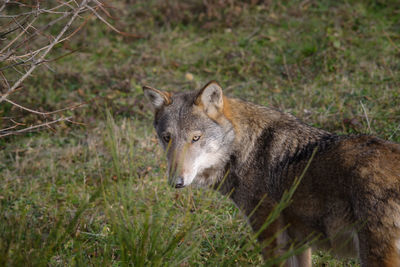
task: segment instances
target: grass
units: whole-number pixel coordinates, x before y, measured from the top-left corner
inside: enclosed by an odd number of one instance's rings
[[[113,33],[103,25],[93,21],[68,45],[79,52],[52,64],[53,72],[41,68],[25,84],[25,89],[13,95],[13,99],[30,107],[43,107],[49,110],[96,98],[89,106],[73,112],[76,121],[86,122],[86,126],[60,124],[57,133],[44,131],[0,140],[0,265],[101,265],[118,266],[133,265],[210,266],[251,265],[260,266],[264,263],[257,251],[259,247],[243,217],[227,198],[207,190],[173,190],[168,187],[165,176],[166,163],[151,125],[152,115],[141,91],[142,84],[168,90],[192,90],[211,80],[219,80],[226,94],[290,112],[312,125],[343,134],[369,133],[400,143],[400,69],[398,63],[400,55],[399,27],[400,5],[397,1],[303,1],[287,0],[253,5],[247,2],[213,3],[207,7],[200,1],[175,2],[153,1],[119,1],[114,3],[119,20],[114,22],[118,28],[145,36],[137,41]],[[354,261],[337,261],[328,254],[316,252],[312,259],[317,266],[358,266]],[[3,102],[0,111],[5,116],[18,112]]]

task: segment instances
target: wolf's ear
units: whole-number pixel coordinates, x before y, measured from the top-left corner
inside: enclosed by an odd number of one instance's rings
[[[223,94],[221,86],[215,81],[210,81],[212,82],[207,83],[200,91],[195,101],[195,104],[199,106],[203,106],[204,109],[206,113],[211,114],[215,114],[215,112],[220,112],[223,108]]]
[[[148,86],[143,86],[143,91],[146,97],[150,102],[155,110],[159,110],[162,106],[166,106],[172,103],[171,96],[172,95],[168,92],[164,92]]]

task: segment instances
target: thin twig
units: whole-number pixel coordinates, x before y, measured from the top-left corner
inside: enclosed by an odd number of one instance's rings
[[[360,103],[362,107],[367,123],[368,127],[369,133],[371,133],[371,129],[369,119],[365,108],[361,100],[360,99]]]
[[[11,131],[4,134],[0,134],[0,138],[5,137],[11,135],[19,134],[22,133],[34,130],[42,127],[46,127],[53,124],[63,121],[66,121],[72,118],[72,115],[71,117],[61,118],[58,119],[50,122],[48,122],[41,124],[36,125],[22,129],[14,131]]]
[[[86,104],[86,101],[85,103],[81,103],[76,105],[64,108],[55,111],[47,112],[42,112],[30,109],[20,105],[8,99],[5,99],[5,101],[13,105],[18,107],[19,108],[30,112],[35,114],[42,115],[44,116],[53,114],[61,112],[67,110],[72,110],[76,108]]]
[[[57,57],[53,59],[46,60],[45,62],[49,62],[56,61],[60,59],[70,55],[78,51],[79,51],[79,49],[75,49],[71,51],[70,51],[67,53]]]
[[[61,43],[69,39],[83,28],[91,17],[92,16],[88,16],[85,20],[79,27],[66,37],[62,39],[55,43],[56,44]],[[48,45],[40,48],[36,50],[26,54],[18,56],[14,56],[9,59],[12,60],[13,60],[25,57],[30,56],[33,54],[35,54],[35,55],[39,52],[46,49],[51,45],[53,45],[53,43],[52,43]],[[55,20],[46,26],[46,29],[52,23],[58,21],[62,18],[65,18],[65,16],[64,16]],[[70,13],[67,14],[70,15]],[[43,30],[42,28],[41,30]]]
[[[58,17],[58,18],[53,20],[43,27],[37,30],[30,36],[20,43],[13,48],[15,49],[20,47],[24,44],[28,42],[33,40],[35,38],[43,31],[49,28],[61,20],[71,15],[74,12],[65,12],[63,16]],[[50,43],[49,45],[42,48],[41,50],[45,49],[52,44]],[[36,51],[40,51],[38,50],[36,50]],[[59,42],[61,42],[60,40]],[[54,41],[54,38],[53,39]]]
[[[71,0],[67,2],[62,2],[60,5],[50,9],[48,10],[55,10],[63,6],[67,6],[72,9],[74,9],[72,5],[70,3],[75,1]],[[56,1],[59,2],[61,1]]]
[[[6,88],[10,88],[10,86],[5,76],[1,70],[0,72],[0,76],[2,77],[2,81],[4,82]]]
[[[88,9],[89,9],[104,23],[110,28],[114,31],[122,35],[135,38],[142,38],[142,36],[134,34],[130,34],[130,33],[123,32],[117,29],[106,20],[97,13],[95,9],[89,6],[88,5]],[[98,2],[97,0],[96,2]]]
[[[8,118],[16,125],[21,126],[25,125],[26,124],[22,123],[16,121],[12,118]]]
[[[17,27],[15,27],[4,32],[1,32],[0,34],[0,38],[2,38],[6,36],[6,35],[11,33],[21,28],[21,26],[23,30],[24,29],[20,23],[16,22],[14,23],[17,24]],[[25,24],[27,19],[26,20],[21,24]]]
[[[20,65],[22,65],[26,63],[29,63],[37,54],[36,52],[33,56],[26,60],[23,60],[19,62],[8,65],[1,68],[0,67],[0,71],[2,71],[6,69]]]
[[[1,54],[7,49],[16,41],[32,26],[35,21],[36,21],[37,17],[35,18],[34,18],[28,26],[16,37],[10,42],[1,50],[0,49],[0,54]]]
[[[1,129],[0,128],[0,132],[2,132],[10,130],[15,128],[19,126],[18,125],[14,125],[7,128]]]
[[[5,1],[1,7],[0,8],[0,12],[3,10],[9,1],[10,0],[5,0]]]
[[[88,124],[84,123],[71,120],[68,119],[67,121],[73,124],[84,126],[88,126],[86,125]]]
[[[114,17],[103,7],[105,5],[101,2],[96,0],[94,0],[98,5],[98,6],[106,15],[107,16],[112,19],[119,19]]]

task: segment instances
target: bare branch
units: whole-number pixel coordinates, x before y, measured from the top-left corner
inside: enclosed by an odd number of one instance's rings
[[[67,30],[72,24],[80,12],[81,11],[85,8],[88,2],[88,0],[83,0],[79,7],[76,10],[73,14],[71,18],[56,37],[54,40],[43,53],[38,60],[39,62],[44,60],[46,56],[50,51],[58,42]],[[37,68],[38,64],[33,64],[27,72],[4,94],[2,95],[0,99],[0,103],[4,101],[10,93],[14,91],[26,78],[30,76],[33,71]]]
[[[1,50],[0,49],[0,54],[1,54],[7,49],[16,41],[32,26],[35,21],[36,21],[37,17],[33,19],[29,25],[25,28],[24,29],[15,39],[14,37],[14,40],[10,42]]]
[[[5,2],[3,4],[0,8],[0,12],[2,12],[2,11],[5,7],[9,1],[10,0],[5,0]]]
[[[31,131],[43,127],[48,127],[53,124],[58,123],[62,121],[67,121],[71,119],[73,117],[71,116],[69,117],[63,117],[56,120],[51,121],[29,127],[22,129],[14,131],[9,131],[3,134],[0,134],[0,138],[6,137],[6,136],[18,134]]]
[[[17,127],[19,126],[16,124],[12,126],[7,128],[1,129],[0,128],[0,132],[8,131]]]
[[[0,138],[11,135],[35,130],[45,127],[55,132],[53,125],[61,121],[82,125],[84,124],[71,120],[72,117],[63,117],[55,120],[50,115],[74,109],[86,104],[86,102],[49,112],[36,110],[37,108],[28,108],[15,99],[11,100],[11,95],[23,87],[24,81],[29,77],[33,76],[33,73],[39,65],[44,66],[51,71],[56,72],[49,63],[57,60],[78,51],[79,49],[69,49],[63,53],[51,53],[57,44],[67,41],[84,27],[92,17],[97,18],[114,31],[122,35],[137,38],[142,38],[141,36],[122,32],[112,25],[105,19],[119,19],[113,17],[109,11],[109,6],[97,0],[57,0],[53,2],[34,1],[30,2],[6,0],[0,7],[0,12],[7,9],[7,5],[18,5],[18,13],[0,13],[0,18],[9,20],[5,23],[6,29],[0,32],[1,41],[7,40],[0,49],[0,95],[0,106],[3,101],[17,108],[11,112],[19,111],[22,115],[9,115],[0,119],[8,119],[3,129],[0,129]],[[26,112],[40,116],[47,120],[53,120],[43,123],[39,122],[35,124],[29,123],[29,128],[24,121],[18,122],[12,119],[26,117]],[[54,29],[53,25],[62,24],[61,29],[55,36],[51,35],[49,29]]]
[[[104,23],[110,28],[114,31],[122,35],[131,37],[136,38],[141,38],[143,37],[135,34],[134,34],[123,32],[117,29],[106,20],[97,13],[95,9],[89,6],[87,7]],[[95,0],[100,5],[102,4]]]
[[[35,114],[42,115],[44,116],[53,114],[68,110],[72,110],[76,108],[86,104],[86,102],[84,103],[82,103],[68,107],[54,111],[48,112],[42,112],[30,109],[22,106],[8,99],[5,99],[5,101],[19,108]]]
[[[4,32],[0,33],[0,38],[2,38],[6,36],[6,35],[11,33],[21,28],[22,24],[16,21],[14,22],[18,25],[17,26],[11,29]],[[25,24],[27,20],[26,18],[24,22],[21,23],[24,24]]]

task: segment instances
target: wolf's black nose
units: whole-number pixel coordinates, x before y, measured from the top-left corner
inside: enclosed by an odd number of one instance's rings
[[[183,188],[184,186],[184,181],[182,177],[179,177],[176,179],[175,188]]]

